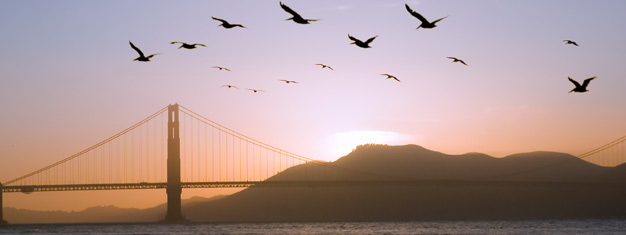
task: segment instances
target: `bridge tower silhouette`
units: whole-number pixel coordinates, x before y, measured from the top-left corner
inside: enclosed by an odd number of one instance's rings
[[[3,211],[2,194],[3,194],[2,191],[3,187],[1,181],[0,184],[0,225],[9,223],[3,219]]]
[[[181,181],[180,152],[179,119],[178,104],[168,105],[168,117],[167,158],[167,186],[166,190],[167,196],[167,211],[165,219],[165,222],[182,222],[187,221],[182,214],[181,203],[181,198],[182,190]]]

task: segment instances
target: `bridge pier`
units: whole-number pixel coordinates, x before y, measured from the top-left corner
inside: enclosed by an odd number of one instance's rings
[[[0,183],[0,225],[7,224],[9,223],[7,221],[3,219],[3,209],[2,196],[3,186],[1,182]]]
[[[181,185],[180,150],[179,123],[179,113],[178,111],[179,105],[175,104],[168,106],[168,147],[167,170],[167,186],[166,190],[167,196],[167,213],[164,222],[170,222],[174,223],[179,222],[184,222],[189,221],[182,215],[181,202],[181,197],[182,189]]]

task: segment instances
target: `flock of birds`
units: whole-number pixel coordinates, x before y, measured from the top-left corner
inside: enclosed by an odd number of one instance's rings
[[[409,4],[405,4],[405,8],[410,14],[421,22],[421,23],[416,29],[422,28],[429,29],[435,28],[437,23],[449,16],[446,16],[433,21],[430,21],[417,12],[410,8]],[[292,21],[299,24],[309,24],[312,22],[320,20],[318,19],[306,19],[289,7],[281,2],[279,2],[280,6],[285,12],[289,13],[292,17],[286,19],[286,21]],[[578,93],[588,92],[587,87],[591,81],[597,77],[595,76],[584,80],[582,85],[572,78],[568,77],[568,80],[576,86],[569,92],[580,92]],[[377,35],[363,41],[348,34],[348,38],[353,42],[349,44],[353,44],[361,48],[371,48],[370,44],[379,36]],[[149,62],[151,58],[162,53],[151,54],[147,56],[129,40],[130,47],[135,50],[139,55],[134,61]],[[235,27],[246,28],[246,27],[240,24],[233,24],[223,19],[212,17],[212,19],[221,22],[220,26],[226,29],[237,28]],[[206,45],[199,43],[193,43],[193,44],[182,42],[174,41],[169,44],[182,44],[177,48],[195,49],[199,46],[203,47],[207,47]],[[466,62],[455,57],[446,57],[454,62],[457,62],[462,64],[468,66]],[[380,74],[388,79],[392,79],[398,82],[401,82],[398,78],[390,74]],[[567,46],[569,44],[576,46],[580,46],[575,41],[569,40],[563,40]],[[214,66],[211,68],[227,71],[231,71],[230,69],[218,66]],[[331,70],[335,70],[331,67],[324,64],[314,64],[321,66],[322,69],[327,68]],[[260,92],[264,92],[264,90],[254,89],[246,89],[255,93]],[[223,85],[221,87],[231,88],[240,89],[233,85]],[[287,83],[297,83],[299,82],[288,80],[278,80]]]

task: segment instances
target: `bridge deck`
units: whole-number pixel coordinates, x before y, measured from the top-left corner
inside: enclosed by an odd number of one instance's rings
[[[385,186],[441,186],[450,187],[473,186],[533,186],[556,187],[619,187],[626,188],[626,183],[572,182],[537,182],[515,181],[473,181],[451,180],[362,180],[358,181],[354,180],[339,180],[335,181],[242,181],[220,182],[181,182],[181,188],[227,188],[258,187],[343,187],[366,186],[384,187]],[[90,184],[68,185],[35,185],[13,186],[3,186],[2,191],[6,193],[19,192],[25,193],[55,191],[74,191],[97,190],[116,190],[139,189],[163,189],[167,188],[167,182],[161,182],[157,183],[131,183],[109,184]]]

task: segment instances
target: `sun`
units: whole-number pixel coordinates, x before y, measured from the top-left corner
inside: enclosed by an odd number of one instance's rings
[[[409,144],[414,141],[414,137],[410,135],[388,131],[352,131],[348,132],[338,133],[329,136],[329,160],[335,160],[346,155],[352,151],[356,146],[369,143],[374,144],[387,144],[394,145]]]

